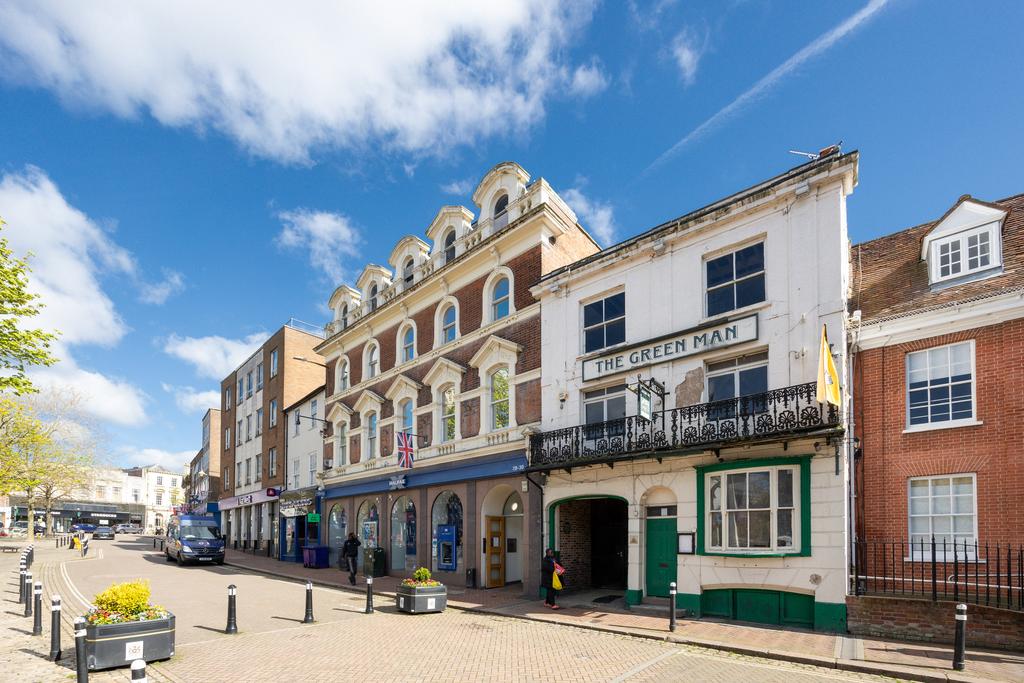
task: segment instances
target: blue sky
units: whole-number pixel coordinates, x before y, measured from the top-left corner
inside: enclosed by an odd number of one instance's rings
[[[288,15],[261,3],[224,3],[213,11],[128,2],[105,17],[84,4],[9,1],[0,11],[0,212],[14,248],[36,253],[36,285],[50,304],[42,322],[62,330],[61,365],[36,375],[41,382],[76,387],[107,434],[107,456],[112,462],[180,464],[200,446],[200,417],[219,381],[262,336],[293,317],[320,324],[326,320],[325,301],[340,280],[352,281],[366,261],[384,263],[397,238],[422,233],[441,204],[468,203],[473,186],[489,167],[510,158],[551,183],[605,243],[622,239],[800,163],[787,149],[815,150],[840,140],[861,152],[860,184],[848,205],[852,238],[859,241],[939,216],[961,193],[991,200],[1023,191],[1024,47],[1018,35],[1024,12],[1021,2],[834,2],[746,1],[703,3],[664,0],[652,3],[447,3],[425,16],[361,6],[341,14],[326,4]]]

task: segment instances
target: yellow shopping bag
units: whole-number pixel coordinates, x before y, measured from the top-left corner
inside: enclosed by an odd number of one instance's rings
[[[557,572],[553,572],[552,581],[552,585],[553,589],[558,590],[562,590],[562,586],[563,587]]]

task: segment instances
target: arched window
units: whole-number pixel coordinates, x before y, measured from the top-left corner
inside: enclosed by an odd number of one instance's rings
[[[342,359],[338,361],[336,372],[336,391],[343,391],[349,389],[349,375],[348,360]]]
[[[367,448],[366,459],[372,459],[377,457],[378,453],[377,444],[378,446],[378,417],[376,412],[371,412],[366,415],[366,440]]]
[[[379,532],[379,517],[377,505],[364,500],[359,509],[357,515],[357,533],[362,543],[362,548],[374,548],[378,546]]]
[[[405,362],[415,359],[415,332],[413,326],[407,326],[402,335],[402,361]]]
[[[448,385],[442,389],[441,394],[440,417],[441,430],[440,431],[441,441],[446,442],[454,440],[456,436],[456,400],[454,386]]]
[[[496,218],[501,216],[506,213],[509,201],[508,194],[503,194],[495,201],[494,212],[494,217]]]
[[[369,290],[369,309],[371,312],[376,310],[377,306],[377,301],[378,287],[376,283],[372,283]]]
[[[414,267],[415,263],[413,258],[409,257],[406,261],[403,270],[403,279],[406,286],[411,285],[414,279]]]
[[[340,550],[345,540],[347,533],[347,523],[346,514],[344,508],[341,503],[336,503],[331,508],[328,521],[327,536],[330,563],[333,567],[338,565]]]
[[[343,329],[347,328],[348,322],[348,305],[346,304],[342,306],[340,313],[340,320],[341,328]]]
[[[456,339],[457,329],[457,313],[454,305],[449,305],[444,311],[442,316],[441,337],[441,344],[452,342]]]
[[[455,230],[451,230],[446,234],[444,241],[444,259],[445,265],[455,259],[456,251],[455,245],[456,235]]]
[[[453,491],[447,490],[440,493],[435,500],[431,510],[432,534],[432,546],[437,549],[432,558],[432,570],[437,571],[457,571],[463,560],[463,507],[459,498]]]
[[[376,343],[370,343],[367,347],[366,374],[367,379],[375,377],[379,374],[379,350]]]
[[[400,406],[401,424],[400,431],[411,434],[413,433],[413,402],[411,399],[407,399],[402,402]]]
[[[510,287],[508,278],[502,276],[494,285],[492,291],[492,320],[498,320],[509,315],[510,305]]]
[[[390,528],[391,542],[391,570],[396,571],[415,571],[417,558],[416,529],[416,509],[412,500],[407,496],[402,496],[394,503],[391,514],[391,524]]]
[[[506,500],[503,507],[503,516],[522,516],[524,512],[522,500],[520,494],[517,492],[513,491]]]
[[[507,368],[501,367],[490,375],[491,428],[497,430],[508,428],[510,420],[509,405],[509,372]]]

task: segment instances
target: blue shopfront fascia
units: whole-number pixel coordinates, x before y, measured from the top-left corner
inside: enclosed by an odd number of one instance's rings
[[[523,472],[527,465],[525,450],[520,450],[462,464],[446,464],[420,469],[416,467],[396,472],[392,471],[385,475],[356,483],[331,488],[324,491],[324,498],[330,499],[392,490],[391,481],[392,477],[405,476],[405,489],[513,475]]]

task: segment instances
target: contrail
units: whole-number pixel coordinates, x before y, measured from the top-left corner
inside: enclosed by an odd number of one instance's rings
[[[888,4],[890,0],[871,0],[867,5],[843,22],[804,47],[761,79],[749,89],[687,134],[661,155],[642,172],[641,176],[645,175],[671,158],[689,144],[705,136],[740,112],[806,62],[824,52],[847,35],[872,18]]]

